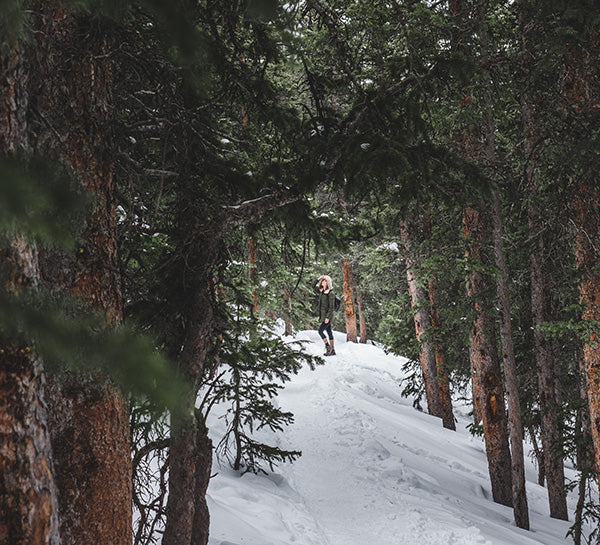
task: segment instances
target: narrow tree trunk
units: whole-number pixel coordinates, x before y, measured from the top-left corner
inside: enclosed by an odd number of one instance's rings
[[[492,308],[493,304],[490,300],[490,289],[493,284],[489,277],[484,271],[490,264],[484,248],[488,238],[479,210],[471,206],[465,208],[463,218],[464,237],[467,243],[467,251],[466,255],[469,278],[468,294],[473,304],[475,316],[470,335],[470,353],[478,389],[479,400],[482,416],[487,457],[494,501],[512,507],[512,482],[511,461],[508,440],[502,376],[498,359],[493,325]]]
[[[171,416],[171,440],[169,450],[169,492],[166,509],[166,523],[161,545],[190,545],[195,514],[196,471],[198,430],[196,418],[192,411],[195,401],[196,388],[190,388],[190,392],[182,400],[179,414]]]
[[[359,290],[357,290],[357,302],[359,321],[360,343],[366,344],[367,340],[367,333],[366,322],[363,311],[362,292]]]
[[[431,325],[433,333],[433,339],[435,355],[437,382],[440,401],[440,408],[443,425],[446,429],[457,430],[453,413],[452,402],[450,387],[450,379],[444,344],[441,339],[440,333],[443,327],[442,320],[439,311],[439,305],[437,283],[437,279],[434,271],[429,271],[430,276],[428,284],[430,312],[431,316]],[[431,238],[431,227],[430,208],[427,204],[423,217],[423,225],[425,236]]]
[[[441,417],[440,395],[437,378],[437,366],[434,347],[429,339],[422,337],[426,333],[431,334],[431,325],[427,293],[422,284],[417,277],[419,261],[419,257],[415,248],[417,241],[415,217],[410,213],[405,219],[401,231],[401,236],[405,249],[407,279],[414,319],[416,337],[420,345],[420,360],[429,414]]]
[[[197,391],[202,378],[208,371],[206,357],[212,334],[214,330],[212,301],[211,296],[215,291],[208,273],[214,265],[214,256],[208,240],[203,250],[199,250],[183,267],[190,266],[186,273],[191,284],[187,288],[188,295],[183,298],[187,303],[185,310],[185,328],[183,344],[179,360],[179,370],[185,382],[189,387],[189,391],[181,400],[177,413],[171,416],[171,442],[169,450],[169,492],[166,509],[167,519],[162,541],[162,545],[192,545],[192,536],[209,536],[208,517],[201,514],[206,507],[205,495],[199,495],[206,469],[200,462],[212,458],[212,444],[203,438],[204,431],[195,414],[195,403]],[[199,447],[205,447],[211,451],[199,451]],[[216,239],[220,233],[214,233]]]
[[[283,287],[284,316],[284,320],[285,326],[284,335],[288,336],[292,335],[293,331],[291,318],[292,310],[292,300],[289,286],[286,282]]]
[[[540,235],[530,257],[531,295],[531,304],[533,323],[534,344],[538,381],[539,402],[541,417],[541,441],[544,454],[545,474],[548,491],[551,517],[568,521],[563,463],[562,442],[555,384],[555,363],[550,341],[543,332],[543,325],[548,319],[546,302],[548,297],[544,259],[546,252],[543,236]],[[529,212],[529,231],[532,235],[541,229],[538,213],[530,199]]]
[[[256,270],[256,247],[254,237],[250,237],[248,254],[249,256],[249,264],[248,275],[250,282],[252,290],[252,301],[251,312],[255,314],[258,310],[258,296],[256,288],[257,277]]]
[[[352,271],[350,262],[346,259],[342,259],[343,287],[345,311],[345,318],[347,337],[347,341],[357,343],[357,337],[356,308],[355,310],[353,287]]]
[[[525,481],[523,443],[523,431],[519,395],[519,389],[511,323],[510,306],[507,280],[509,273],[504,248],[502,210],[499,192],[495,189],[493,199],[492,211],[493,227],[493,242],[496,268],[500,271],[496,279],[496,288],[500,318],[500,338],[502,350],[503,367],[507,393],[512,471],[512,491],[514,518],[517,526],[528,530],[530,526]],[[493,106],[490,94],[491,81],[487,76],[484,91],[484,100],[486,108],[484,130],[486,142],[485,153],[487,164],[491,167],[490,178],[497,182],[495,167],[496,163],[496,127],[493,114]],[[480,10],[481,63],[484,70],[489,66],[489,50],[486,17],[488,5],[486,0]]]
[[[502,217],[500,200],[497,191],[494,195],[493,217],[494,230],[494,246],[496,265],[500,272],[497,278],[497,293],[500,312],[500,333],[504,374],[508,401],[509,433],[511,450],[513,506],[515,522],[518,527],[529,530],[529,517],[525,483],[523,438],[517,369],[513,342],[507,281],[508,275],[508,269],[503,244],[503,236]]]

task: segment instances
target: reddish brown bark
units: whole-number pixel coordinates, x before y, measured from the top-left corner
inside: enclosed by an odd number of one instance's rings
[[[3,338],[0,341],[0,545],[59,545],[58,495],[53,472],[53,456],[49,431],[46,395],[46,378],[42,362],[27,343]],[[5,43],[0,56],[0,152],[4,157],[29,150],[29,128],[27,121],[29,98],[27,87],[29,75],[23,51],[19,43]],[[23,238],[18,237],[13,240],[9,248],[0,250],[0,265],[10,277],[1,279],[5,287],[17,293],[39,284],[40,278],[38,254],[35,247]],[[5,179],[2,183],[17,183]]]
[[[59,545],[58,502],[53,470],[53,459],[47,415],[45,375],[41,361],[35,356],[31,347],[23,343],[4,340],[0,344],[0,545]],[[36,251],[22,239],[16,239],[8,251],[0,252],[0,263],[4,266],[9,265],[12,270],[11,287],[16,291],[38,283],[39,273]]]
[[[441,417],[441,411],[439,390],[437,378],[437,365],[434,347],[430,341],[422,336],[426,333],[431,333],[431,322],[430,318],[427,292],[417,277],[417,273],[419,262],[419,257],[415,248],[417,241],[415,215],[409,212],[403,223],[401,230],[401,236],[405,250],[406,274],[414,318],[415,332],[417,340],[420,344],[420,361],[429,414]]]
[[[356,311],[354,301],[352,270],[350,262],[346,259],[342,259],[343,288],[344,298],[345,321],[346,325],[347,341],[356,343],[358,340],[357,334]]]
[[[474,320],[470,335],[470,350],[471,364],[475,374],[474,379],[477,386],[476,394],[479,398],[492,491],[494,501],[512,507],[512,478],[502,377],[498,359],[493,324],[492,303],[489,299],[490,287],[494,285],[488,276],[483,269],[491,264],[483,248],[488,238],[484,222],[475,206],[465,207],[463,218],[463,228],[467,249],[466,254],[468,273],[468,293],[474,308]]]
[[[122,316],[122,300],[118,270],[115,212],[115,184],[111,159],[111,113],[112,62],[106,30],[82,16],[75,17],[61,7],[44,2],[35,2],[34,7],[36,38],[36,71],[29,84],[30,93],[36,96],[36,110],[32,131],[35,147],[69,165],[77,178],[95,197],[94,209],[83,235],[84,242],[74,259],[65,256],[46,259],[45,280],[79,297],[91,307],[104,312],[108,324],[119,324]],[[50,403],[52,410],[52,439],[55,455],[56,474],[60,492],[61,532],[63,544],[98,543],[130,545],[132,538],[131,493],[131,469],[127,404],[123,394],[99,375],[87,378],[72,376],[58,378],[53,381]]]

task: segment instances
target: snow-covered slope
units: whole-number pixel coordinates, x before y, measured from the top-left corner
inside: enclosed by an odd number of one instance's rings
[[[532,531],[523,531],[513,524],[512,509],[493,503],[491,496],[484,445],[481,439],[472,437],[466,429],[469,420],[466,407],[454,407],[458,422],[456,432],[445,430],[438,419],[415,410],[410,400],[400,397],[403,359],[386,354],[378,347],[345,342],[345,335],[336,332],[336,356],[326,359],[326,364],[313,371],[305,369],[289,383],[279,397],[279,406],[294,413],[296,422],[276,439],[284,447],[302,450],[303,455],[296,463],[280,465],[270,476],[240,475],[216,463],[208,494],[211,517],[211,545],[551,545],[569,543],[565,536],[570,524],[549,518],[546,491],[535,483],[536,472],[531,460],[527,461],[527,488]],[[315,331],[298,333],[296,338],[312,341],[305,347],[310,353],[321,354],[324,346]],[[210,423],[216,441],[223,427],[219,420]]]

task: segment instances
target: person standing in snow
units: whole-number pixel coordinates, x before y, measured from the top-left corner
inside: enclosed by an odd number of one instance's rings
[[[319,300],[318,307],[320,326],[318,331],[320,336],[323,340],[326,348],[325,356],[335,355],[334,340],[332,329],[332,322],[335,305],[335,295],[333,291],[333,287],[331,277],[327,275],[322,275],[317,279],[316,288],[319,294]]]

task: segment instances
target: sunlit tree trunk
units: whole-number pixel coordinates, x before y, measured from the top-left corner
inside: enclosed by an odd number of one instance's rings
[[[346,259],[342,259],[342,266],[345,320],[346,325],[347,341],[357,343],[357,337],[356,310],[354,302],[354,296],[352,272],[350,261]]]

